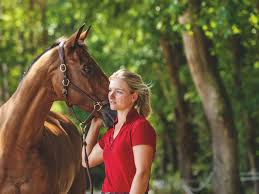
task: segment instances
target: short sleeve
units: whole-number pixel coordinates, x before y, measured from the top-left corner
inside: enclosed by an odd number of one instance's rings
[[[109,135],[108,135],[110,130],[108,130],[98,142],[98,143],[103,150],[105,146],[106,145],[107,139]]]
[[[103,137],[98,141],[100,142],[98,142],[100,147],[103,149],[104,149],[105,145],[104,137]]]
[[[156,151],[156,133],[154,129],[149,123],[147,120],[140,120],[142,121],[137,121],[137,123],[133,124],[132,132],[131,136],[132,146],[141,145],[151,145]]]

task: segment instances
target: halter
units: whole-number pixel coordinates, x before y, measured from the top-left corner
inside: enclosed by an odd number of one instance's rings
[[[62,81],[62,85],[63,89],[62,92],[65,98],[65,101],[67,105],[72,111],[75,117],[80,123],[79,125],[83,133],[82,139],[84,148],[85,156],[86,169],[86,173],[88,177],[90,185],[90,188],[91,194],[93,194],[93,187],[88,160],[88,157],[86,151],[86,141],[85,143],[86,135],[86,129],[89,127],[91,119],[93,118],[94,113],[101,111],[104,105],[108,104],[108,100],[101,101],[97,101],[87,93],[79,87],[72,82],[68,77],[67,72],[68,72],[66,63],[65,62],[64,47],[65,41],[61,41],[63,42],[60,42],[58,50],[59,56],[61,62],[60,67],[60,71],[63,73],[64,77]],[[87,118],[83,121],[80,120],[77,116],[73,108],[73,106],[68,100],[68,92],[69,86],[73,89],[85,96],[90,100],[93,102],[93,109],[92,111]]]

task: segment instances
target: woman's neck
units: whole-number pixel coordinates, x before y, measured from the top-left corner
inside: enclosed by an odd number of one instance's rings
[[[129,107],[129,108],[122,110],[118,110],[117,113],[118,119],[118,123],[121,124],[125,122],[128,114],[132,108],[133,107]]]

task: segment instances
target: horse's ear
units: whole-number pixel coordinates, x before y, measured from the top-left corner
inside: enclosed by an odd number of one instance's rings
[[[77,31],[69,37],[67,41],[67,45],[70,46],[74,47],[78,42],[80,40],[80,36],[82,32],[85,25],[84,23],[79,29],[78,31]]]
[[[84,27],[85,25],[84,23],[79,29],[77,32],[76,37],[74,41],[73,46],[77,44],[79,39],[81,39],[81,35]]]
[[[80,39],[80,40],[84,42],[84,41],[87,37],[90,31],[91,27],[90,25],[87,30],[82,33],[81,32]]]

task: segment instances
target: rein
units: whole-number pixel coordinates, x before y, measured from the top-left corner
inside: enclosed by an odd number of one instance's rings
[[[67,66],[65,62],[64,46],[65,42],[66,41],[62,41],[59,45],[58,51],[60,60],[61,62],[60,67],[60,71],[63,73],[64,77],[62,81],[63,92],[62,90],[62,92],[65,98],[65,101],[67,105],[72,111],[76,119],[76,120],[80,122],[79,126],[83,133],[82,138],[85,155],[84,159],[86,164],[85,172],[86,170],[86,181],[88,177],[88,179],[90,184],[90,188],[91,194],[93,194],[93,185],[90,171],[87,153],[86,148],[87,143],[86,142],[86,137],[87,131],[86,131],[89,127],[94,114],[97,112],[101,111],[104,105],[108,104],[108,100],[101,101],[97,101],[87,93],[76,85],[70,80],[69,79],[67,73]],[[92,111],[87,118],[83,121],[82,122],[76,114],[73,108],[73,105],[69,103],[68,98],[68,90],[70,85],[72,89],[73,89],[85,96],[93,102],[93,109]]]

